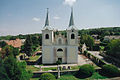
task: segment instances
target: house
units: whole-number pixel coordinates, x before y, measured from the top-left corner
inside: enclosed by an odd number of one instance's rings
[[[6,41],[7,44],[17,48],[20,48],[23,44],[25,40],[17,39],[16,40],[12,40]]]
[[[109,40],[116,39],[120,39],[120,36],[106,36],[105,35],[104,40]]]
[[[0,48],[0,52],[2,49],[3,48]]]

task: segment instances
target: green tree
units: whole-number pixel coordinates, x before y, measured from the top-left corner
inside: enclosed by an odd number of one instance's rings
[[[32,41],[32,42],[34,46],[38,46],[39,44],[39,42],[37,36],[33,36],[31,37]]]
[[[89,64],[84,64],[86,65],[83,65],[80,67],[78,72],[76,76],[79,78],[86,78],[92,76],[92,75],[95,71],[94,67],[93,66]]]
[[[4,67],[3,61],[1,59],[0,62],[0,80],[10,80],[8,76]]]
[[[116,66],[107,64],[102,66],[102,71],[105,77],[106,76],[111,77],[115,77],[120,76],[120,71]]]
[[[24,47],[24,53],[25,51],[26,55],[31,56],[32,54],[32,47],[33,43],[32,42],[31,37],[32,36],[28,35],[25,42]]]
[[[12,50],[13,52],[13,50],[12,46],[6,45],[8,46],[3,47],[1,53],[3,58],[10,56],[8,55],[13,55]]]
[[[81,38],[80,42],[82,43],[80,44],[84,44],[85,43],[90,49],[91,51],[93,49],[94,43],[94,39],[89,35],[82,35]]]
[[[3,48],[1,52],[2,56],[3,56],[3,58],[10,56],[8,55],[13,55],[15,58],[17,54],[18,56],[19,52],[19,49],[17,48],[15,48],[9,45],[8,45],[4,47]]]
[[[12,52],[15,58],[18,54],[19,56],[19,48],[14,48],[13,46],[13,51]]]
[[[119,59],[120,59],[120,39],[115,39],[117,40],[111,40],[109,44],[108,42],[106,53],[108,55],[113,56]]]
[[[32,75],[30,71],[26,71],[26,63],[24,62],[17,62],[17,60],[12,56],[8,56],[7,58],[6,56],[4,63],[4,67],[8,76],[11,80],[29,80]]]
[[[0,47],[2,48],[6,46],[8,44],[4,41],[3,41],[1,42],[0,43]]]
[[[42,47],[42,35],[40,35],[38,39],[40,47],[41,45]]]

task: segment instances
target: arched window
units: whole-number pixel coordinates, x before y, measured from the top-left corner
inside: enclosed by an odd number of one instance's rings
[[[45,36],[45,39],[49,39],[49,35],[47,33]]]
[[[62,40],[60,38],[58,41],[59,44],[62,44]]]
[[[57,51],[63,51],[60,47]]]
[[[71,34],[71,39],[75,39],[75,35],[73,34]]]

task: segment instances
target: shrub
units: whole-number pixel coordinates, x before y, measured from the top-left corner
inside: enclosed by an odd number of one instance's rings
[[[49,73],[44,73],[40,76],[40,80],[56,80],[55,76],[53,74]]]
[[[58,80],[78,80],[75,76],[71,75],[65,75],[61,76]]]
[[[112,77],[120,76],[120,71],[116,66],[107,64],[105,65],[103,65],[102,70],[102,71],[105,76]]]
[[[94,67],[92,65],[86,64],[80,67],[78,72],[77,75],[78,78],[86,78],[92,76],[92,75],[95,71]]]

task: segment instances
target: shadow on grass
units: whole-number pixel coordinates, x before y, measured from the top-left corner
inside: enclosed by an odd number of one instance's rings
[[[100,69],[99,68],[98,73],[101,75],[109,78],[120,77],[120,74],[116,75],[118,74],[114,75],[111,75],[110,73],[102,71],[102,69]]]
[[[89,75],[80,74],[79,71],[77,72],[73,75],[77,78],[82,79],[88,78],[92,76],[92,75],[93,74]]]

